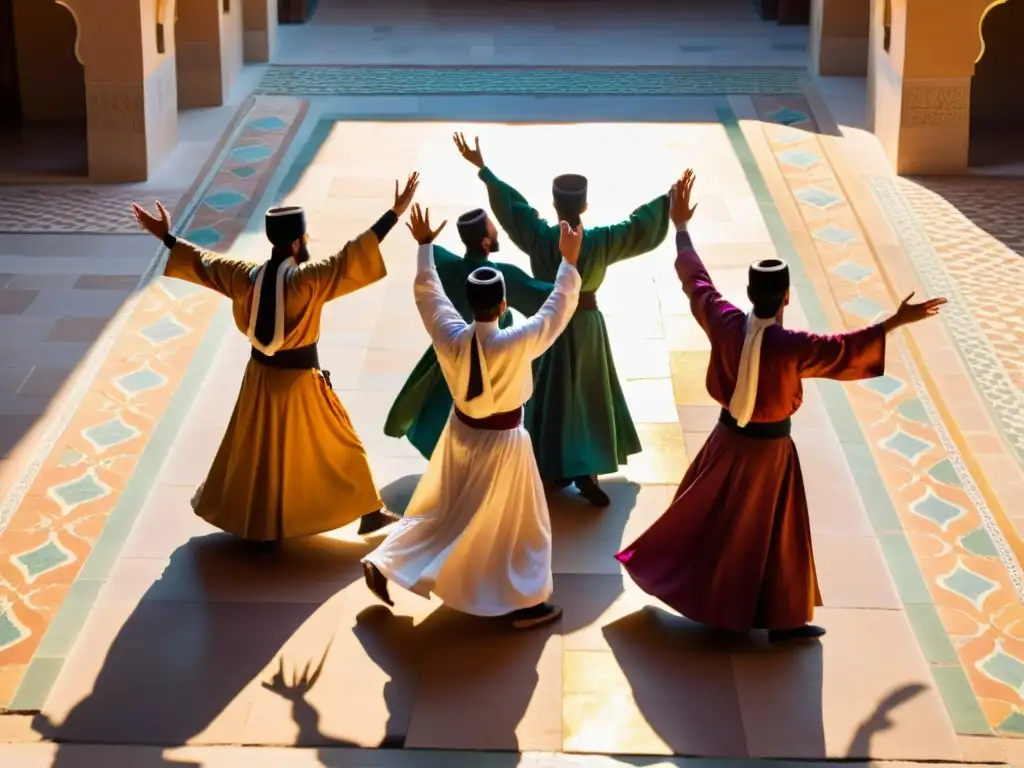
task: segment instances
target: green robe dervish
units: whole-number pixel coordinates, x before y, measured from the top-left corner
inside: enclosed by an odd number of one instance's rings
[[[669,222],[667,193],[634,210],[627,220],[615,225],[585,228],[577,267],[582,279],[580,308],[553,346],[534,363],[534,393],[525,411],[525,425],[530,433],[541,476],[549,481],[613,473],[633,455],[643,450],[615,369],[604,319],[599,309],[588,309],[585,299],[597,303],[592,295],[600,286],[610,265],[654,250],[666,239]],[[543,220],[519,192],[497,178],[486,166],[478,174],[486,185],[492,214],[512,242],[529,257],[535,278],[553,281],[562,257],[559,250],[559,226]]]
[[[453,406],[453,400],[433,347],[429,347],[414,368],[393,405],[385,422],[384,434],[396,438],[407,437],[416,449],[429,460],[448,420]],[[458,256],[436,245],[433,250],[435,267],[444,290],[465,321],[472,322],[472,312],[465,297],[465,285],[469,274],[479,267],[491,267],[501,272],[504,278],[508,306],[529,317],[537,312],[553,291],[553,283],[537,280],[515,265],[493,262],[481,255]],[[513,324],[513,316],[509,310],[499,320],[499,328],[507,328]]]

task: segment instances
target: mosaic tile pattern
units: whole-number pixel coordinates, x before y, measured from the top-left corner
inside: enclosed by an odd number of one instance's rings
[[[1021,222],[1024,182],[1013,180],[928,181],[928,185],[908,179],[875,178],[870,180],[874,191],[928,291],[952,298],[946,324],[990,408],[990,412],[1020,459],[1024,462],[1024,258],[1024,226]]]
[[[214,294],[158,276],[146,288],[78,409],[32,479],[24,487],[0,538],[0,668],[6,668],[0,693],[0,708],[38,709],[47,689],[39,679],[53,676],[51,658],[37,654],[54,619],[93,550],[222,300]],[[175,227],[184,237],[212,248],[227,249],[251,217],[252,212],[305,113],[305,103],[295,99],[269,97],[248,102],[209,182]],[[131,220],[127,204],[122,209],[125,220]]]
[[[123,211],[133,202],[137,202],[140,194],[135,185],[87,186],[39,185],[30,186],[0,185],[0,233],[51,234],[81,233],[86,234],[138,234],[138,226],[134,220],[123,215]],[[168,190],[155,192],[146,189],[145,196],[160,200],[171,211],[180,203],[181,191]]]
[[[799,70],[659,68],[546,68],[372,67],[328,67],[270,66],[258,88],[256,93],[302,96],[484,94],[705,95],[768,93],[798,93],[805,75]]]
[[[887,348],[886,376],[844,388],[883,479],[892,506],[880,503],[868,508],[893,572],[919,571],[925,590],[914,590],[903,584],[900,592],[947,703],[960,696],[961,706],[949,708],[959,714],[958,732],[984,732],[990,728],[1002,734],[1020,733],[1024,702],[1019,670],[1024,669],[1024,646],[1016,618],[1021,614],[1022,585],[1017,561],[960,456],[902,339]],[[878,320],[896,308],[857,219],[821,146],[809,107],[798,98],[754,98],[771,149],[796,203],[847,328],[857,328]],[[985,716],[982,721],[961,707],[967,682]]]

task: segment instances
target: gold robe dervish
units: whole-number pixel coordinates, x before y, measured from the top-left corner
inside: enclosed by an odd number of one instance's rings
[[[348,414],[321,371],[274,368],[249,359],[234,410],[208,476],[191,501],[196,514],[214,526],[247,540],[270,541],[306,536],[336,529],[383,507],[368,465],[366,453]],[[376,234],[369,229],[332,257],[295,264],[292,260],[278,271],[276,285],[261,288],[278,291],[274,347],[282,351],[318,342],[323,304],[382,279],[387,275]],[[251,339],[262,276],[262,264],[214,254],[180,239],[170,253],[164,274],[215,290],[231,300],[235,326]]]

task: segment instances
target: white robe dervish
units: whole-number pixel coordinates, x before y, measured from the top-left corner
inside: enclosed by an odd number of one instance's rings
[[[365,558],[391,582],[424,597],[435,594],[450,608],[478,616],[498,616],[545,602],[552,593],[551,530],[548,506],[528,432],[523,426],[501,431],[473,428],[462,422],[453,411],[404,515],[383,543]],[[447,296],[435,270],[432,245],[420,246],[414,289],[416,305],[429,334],[456,408],[474,420],[522,408],[533,393],[532,362],[550,347],[566,327],[577,308],[581,279],[577,269],[563,260],[559,268],[552,293],[536,314],[523,323],[500,330],[497,321],[466,324]],[[478,340],[484,392],[470,401],[465,400],[470,374],[470,347],[475,333]]]

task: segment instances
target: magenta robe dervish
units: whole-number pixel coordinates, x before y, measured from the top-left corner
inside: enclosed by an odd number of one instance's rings
[[[749,437],[719,422],[690,465],[668,510],[637,540],[615,556],[642,589],[692,620],[725,630],[794,629],[811,621],[815,607],[822,604],[815,570],[807,501],[796,447],[789,436],[767,439]],[[775,325],[764,330],[760,359],[758,389],[751,423],[780,422],[792,416],[802,404],[802,378],[824,378],[849,381],[879,376],[885,372],[885,331],[880,323],[858,331],[834,335],[819,335]],[[694,316],[712,343],[706,388],[715,401],[727,408],[735,388],[746,325],[746,314],[720,296],[686,232],[678,234],[676,269]]]

